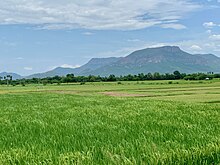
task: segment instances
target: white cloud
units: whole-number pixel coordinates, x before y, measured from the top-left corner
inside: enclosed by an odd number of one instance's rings
[[[0,1],[0,24],[26,24],[37,25],[41,29],[72,29],[76,28],[95,29],[99,30],[102,29],[112,29],[125,30],[140,29],[153,26],[159,26],[166,24],[164,27],[170,26],[168,28],[181,29],[185,27],[177,23],[172,25],[172,22],[178,22],[183,16],[200,8],[200,6],[187,0],[141,0],[137,1],[129,0],[99,0],[81,1],[77,0],[73,1],[69,0],[49,0],[45,1],[39,0],[8,0],[6,1]]]
[[[17,57],[16,60],[23,60],[25,58],[21,57]]]
[[[216,26],[218,26],[218,25],[212,22],[206,22],[202,24],[204,25],[203,26],[206,28],[212,28]]]
[[[189,48],[194,51],[199,51],[203,49],[199,46],[197,45],[193,45]]]
[[[126,41],[131,42],[141,42],[141,40],[139,39],[129,39]]]
[[[220,0],[206,0],[209,2],[214,2],[212,1],[220,3]]]
[[[14,47],[18,45],[14,42],[6,41],[4,40],[0,40],[0,44],[1,44],[8,47]]]
[[[59,67],[66,68],[77,68],[81,66],[79,65],[74,65],[64,64]]]
[[[34,69],[31,67],[24,67],[24,70],[31,71]]]
[[[218,56],[220,56],[219,52],[215,51],[218,50],[220,48],[218,42],[213,40],[209,39],[209,37],[207,38],[201,38],[197,40],[197,39],[195,40],[181,41],[182,42],[172,43],[179,46],[184,50],[190,53],[199,53],[203,54],[208,53],[212,53]]]
[[[210,30],[205,31],[209,34],[211,34],[213,32]]]
[[[90,32],[85,32],[81,34],[89,36],[91,35],[94,35],[94,33]]]
[[[186,26],[185,26],[181,24],[177,24],[171,23],[173,24],[165,24],[161,25],[161,27],[166,28],[170,28],[179,30],[182,29],[186,29]]]
[[[213,40],[220,40],[220,34],[214,34],[209,37],[209,38]]]
[[[155,44],[154,43],[146,45],[146,47],[151,48],[161,47],[169,45],[170,45],[172,44],[161,43],[157,43]]]

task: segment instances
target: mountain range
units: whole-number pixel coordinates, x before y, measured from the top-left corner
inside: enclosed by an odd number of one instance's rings
[[[152,73],[156,72],[163,73],[171,73],[176,70],[177,70],[183,73],[212,72],[220,72],[220,58],[212,54],[191,54],[186,52],[182,50],[176,46],[165,46],[161,47],[153,48],[148,48],[136,51],[124,57],[96,58],[92,58],[89,62],[82,66],[78,68],[65,68],[59,67],[47,72],[43,73],[34,74],[24,78],[40,78],[56,76],[56,75],[63,76],[70,73],[83,76],[94,75],[107,76],[113,74],[118,76],[123,75],[143,73],[147,73],[151,72]],[[19,74],[15,76],[19,78]]]
[[[23,78],[22,77],[21,75],[15,73],[5,72],[1,72],[0,75],[1,79],[5,79],[3,78],[7,76],[7,75],[11,75],[12,76],[14,80],[19,79]]]

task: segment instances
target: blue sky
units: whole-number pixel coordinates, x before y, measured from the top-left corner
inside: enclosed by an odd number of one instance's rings
[[[139,0],[135,1],[131,0],[92,0],[88,1],[76,0],[19,0],[8,0],[0,2],[0,72],[5,71],[18,73],[22,75],[28,75],[34,73],[47,71],[59,66],[68,67],[77,67],[84,64],[94,57],[124,56],[138,49],[167,45],[176,45],[191,53],[212,53],[220,57],[220,0]]]

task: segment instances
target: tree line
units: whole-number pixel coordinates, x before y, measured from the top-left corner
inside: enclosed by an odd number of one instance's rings
[[[16,80],[12,80],[12,76],[8,75],[4,77],[5,78],[0,77],[0,84],[3,85],[13,85],[13,86],[17,85],[21,85],[25,86],[27,84],[44,84],[42,85],[51,84],[72,83],[79,83],[83,84],[87,82],[104,82],[125,81],[135,81],[156,80],[182,80],[180,79],[187,80],[203,80],[207,79],[220,78],[220,74],[208,73],[207,74],[203,73],[195,73],[191,74],[181,73],[178,71],[174,71],[173,73],[169,73],[161,74],[157,72],[153,73],[146,73],[148,74],[141,73],[136,75],[128,74],[130,75],[120,76],[116,76],[112,74],[108,76],[96,76],[92,75],[86,76],[76,76],[73,74],[68,74],[65,76],[58,76],[43,78],[22,79]]]

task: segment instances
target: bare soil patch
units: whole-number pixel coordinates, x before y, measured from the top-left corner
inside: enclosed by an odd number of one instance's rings
[[[47,91],[42,91],[45,92],[51,93],[64,94],[78,94],[79,92],[68,90],[51,90]]]
[[[136,94],[124,93],[116,92],[110,91],[112,92],[101,92],[101,94],[108,95],[108,96],[123,97],[146,97],[149,95],[140,94]]]

